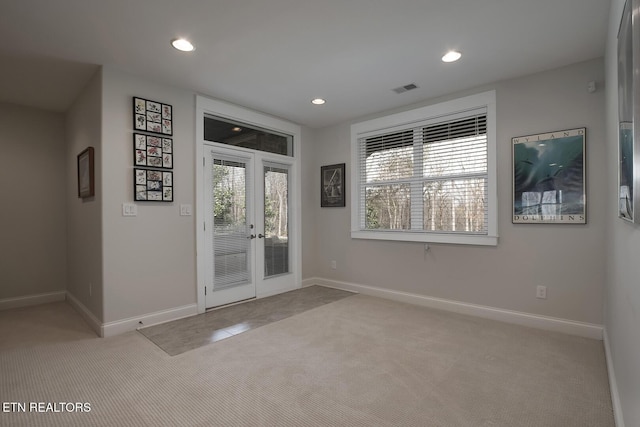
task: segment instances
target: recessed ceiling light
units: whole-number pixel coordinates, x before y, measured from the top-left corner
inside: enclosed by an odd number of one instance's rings
[[[185,39],[173,39],[171,43],[174,48],[181,51],[188,52],[195,50],[195,48],[192,43]]]
[[[456,51],[449,51],[442,57],[442,61],[445,62],[454,62],[461,58],[461,53]]]
[[[326,101],[324,99],[320,98],[316,98],[312,100],[311,99],[311,103],[313,103],[315,105],[321,105],[325,104]]]
[[[233,126],[232,131],[237,132],[243,131],[242,130],[242,128],[238,127],[234,127]]]

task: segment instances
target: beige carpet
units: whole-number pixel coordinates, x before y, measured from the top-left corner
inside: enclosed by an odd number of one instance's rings
[[[20,309],[17,321],[7,312],[0,314],[0,401],[5,402],[27,402],[53,402],[89,402],[90,413],[0,413],[1,426],[444,426],[509,426],[608,427],[614,425],[602,342],[536,330],[432,310],[361,295],[355,295],[171,358],[136,331],[107,339],[88,337],[88,328],[78,331],[75,338],[59,331],[60,341],[9,343],[15,336],[10,330],[34,331],[37,336],[39,308]],[[63,317],[75,319],[71,324],[81,324],[80,318],[62,305]]]
[[[180,354],[248,331],[295,315],[303,312],[356,294],[351,292],[320,286],[310,286],[268,297],[252,300],[242,303],[224,307],[194,316],[140,329],[138,331],[149,339],[171,356]]]

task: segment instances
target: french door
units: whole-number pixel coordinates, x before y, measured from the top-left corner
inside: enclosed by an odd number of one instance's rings
[[[203,181],[205,212],[204,228],[206,251],[205,306],[210,308],[295,288],[295,276],[291,270],[291,256],[292,228],[290,223],[291,191],[291,164],[278,156],[250,150],[235,149],[204,143]]]

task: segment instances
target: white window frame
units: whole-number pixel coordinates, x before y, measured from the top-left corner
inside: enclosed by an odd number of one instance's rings
[[[496,102],[495,90],[481,93],[411,110],[353,124],[351,128],[351,180],[353,191],[351,191],[351,237],[355,239],[368,239],[472,245],[496,246],[498,242],[497,215]],[[464,234],[460,233],[407,230],[365,230],[361,225],[362,212],[361,195],[362,185],[360,181],[361,173],[359,161],[359,138],[410,128],[415,123],[485,107],[487,112],[487,172],[488,180],[487,199],[488,221],[486,234]]]

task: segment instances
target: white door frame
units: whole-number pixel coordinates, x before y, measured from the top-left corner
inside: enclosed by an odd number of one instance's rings
[[[204,170],[203,161],[205,149],[204,130],[204,115],[210,115],[256,126],[265,129],[293,136],[293,157],[281,156],[292,161],[290,187],[289,192],[292,196],[289,217],[291,234],[290,245],[290,269],[295,279],[292,288],[272,289],[262,289],[258,286],[256,290],[256,297],[260,298],[288,291],[301,287],[302,277],[301,271],[302,263],[301,238],[302,231],[301,218],[301,129],[298,125],[222,101],[196,96],[196,124],[195,193],[196,206],[195,213],[196,235],[197,288],[196,289],[198,313],[204,313],[206,309],[205,293],[207,252],[205,242],[204,224],[206,215],[204,207],[204,187],[203,176]],[[219,143],[219,147],[230,147]],[[269,155],[274,157],[274,161],[279,155]],[[208,141],[207,144],[218,145]]]

